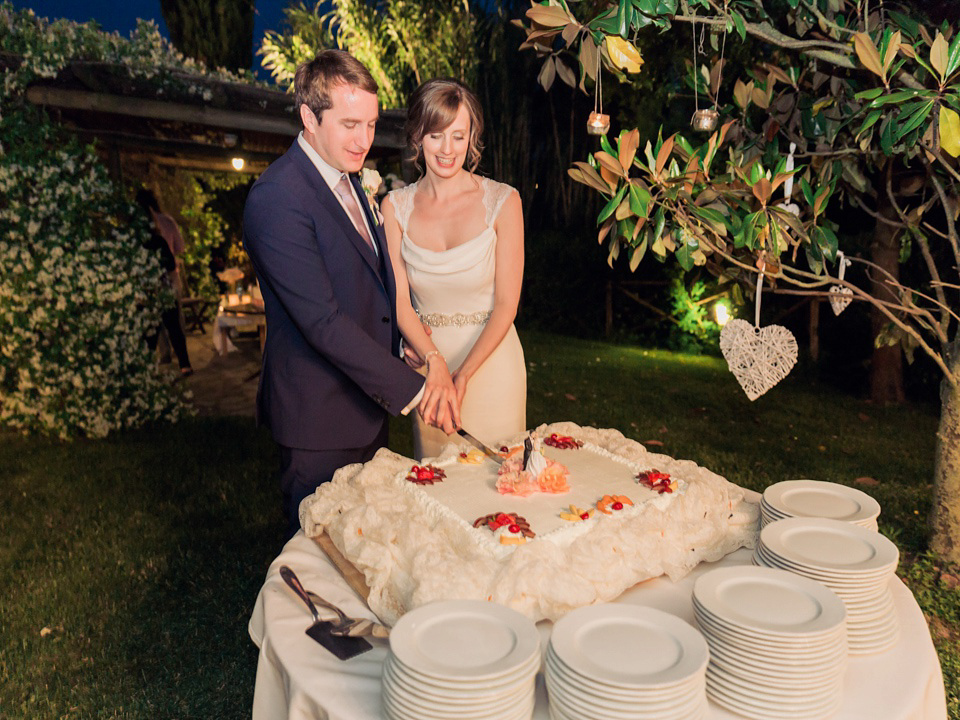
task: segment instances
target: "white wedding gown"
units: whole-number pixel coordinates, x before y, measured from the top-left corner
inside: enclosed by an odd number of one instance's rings
[[[402,233],[401,255],[405,263],[413,306],[423,321],[432,328],[431,338],[446,360],[451,373],[460,367],[482,331],[494,304],[497,235],[493,225],[505,201],[514,190],[510,186],[481,177],[486,227],[478,236],[446,251],[432,251],[419,246],[407,233],[417,187],[417,183],[391,192],[390,196]],[[461,426],[490,446],[526,429],[526,371],[523,351],[515,328],[512,324],[504,338],[469,381],[461,409]],[[415,455],[420,459],[437,455],[450,439],[441,430],[425,425],[417,414],[413,412]]]

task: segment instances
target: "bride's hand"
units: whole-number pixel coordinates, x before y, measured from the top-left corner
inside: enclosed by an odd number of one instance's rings
[[[441,428],[448,434],[454,432],[460,425],[460,404],[457,393],[445,361],[441,355],[437,354],[428,358],[427,366],[428,368],[424,394],[418,409],[422,417],[427,424]]]

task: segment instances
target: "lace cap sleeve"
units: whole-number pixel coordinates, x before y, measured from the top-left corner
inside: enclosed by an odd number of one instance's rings
[[[409,220],[413,207],[413,198],[415,190],[415,185],[411,184],[390,192],[388,196],[394,207],[397,220],[403,232],[407,232]]]
[[[484,203],[486,210],[486,225],[492,227],[496,220],[505,202],[513,192],[516,192],[514,188],[504,183],[500,183],[489,179],[484,179],[485,184]]]

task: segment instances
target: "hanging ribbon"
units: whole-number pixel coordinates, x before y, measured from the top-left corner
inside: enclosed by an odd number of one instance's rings
[[[854,292],[849,288],[842,285],[835,285],[830,288],[829,297],[831,307],[835,315],[841,314],[849,305]],[[843,251],[838,251],[837,255],[838,265],[838,280],[842,283],[844,280],[846,268],[852,264],[850,260],[845,257]]]
[[[759,329],[760,325],[760,316],[761,300],[762,288],[764,277],[764,273],[761,271],[758,278],[756,290],[755,305],[755,328]]]

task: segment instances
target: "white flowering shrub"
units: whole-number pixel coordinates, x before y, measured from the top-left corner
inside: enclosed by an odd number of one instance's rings
[[[157,256],[142,247],[149,233],[143,212],[126,200],[91,148],[80,145],[22,99],[25,88],[34,78],[55,76],[69,61],[80,59],[124,64],[131,75],[154,80],[162,94],[164,83],[189,83],[182,72],[195,67],[172,49],[152,24],[142,23],[129,40],[100,32],[95,25],[41,21],[30,11],[14,11],[9,2],[0,2],[0,49],[20,59],[0,58],[3,91],[0,97],[0,425],[21,431],[68,437],[103,437],[111,431],[157,421],[175,421],[187,410],[159,373],[144,336],[156,329],[162,308],[173,301]]]
[[[159,420],[175,421],[185,409],[158,372],[153,354],[146,346],[145,336],[156,328],[162,305],[173,302],[157,255],[142,246],[148,231],[141,210],[123,200],[94,154],[73,143],[29,145],[26,139],[56,140],[54,132],[40,132],[13,113],[0,121],[3,138],[17,137],[16,152],[9,148],[0,158],[0,424],[17,430],[68,437],[79,435],[102,438],[111,431]]]

